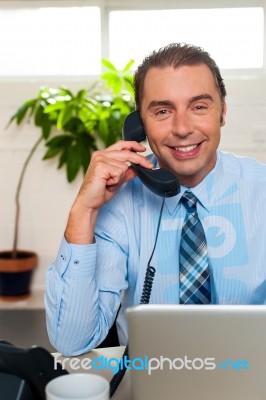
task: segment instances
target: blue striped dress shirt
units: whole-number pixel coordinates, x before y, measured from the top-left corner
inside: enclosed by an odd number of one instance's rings
[[[56,260],[47,271],[45,301],[48,332],[51,342],[63,355],[77,355],[88,351],[102,342],[113,322],[121,302],[121,307],[117,321],[118,331],[121,344],[125,344],[127,340],[127,331],[125,319],[125,311],[128,306],[139,303],[148,260],[152,252],[162,199],[152,193],[136,178],[123,186],[110,203],[102,207],[98,216],[95,235],[96,243],[91,245],[75,245],[67,243],[63,238]],[[191,189],[198,199],[197,206],[198,214],[205,231],[211,270],[212,303],[221,304],[266,304],[266,166],[254,160],[223,152],[218,152],[216,166],[201,183]],[[156,270],[150,303],[179,303],[179,250],[181,231],[186,211],[179,201],[186,188],[181,186],[181,193],[174,197],[166,198],[157,245],[151,264]]]

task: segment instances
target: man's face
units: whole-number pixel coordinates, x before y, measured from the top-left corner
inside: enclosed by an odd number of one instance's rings
[[[218,90],[211,72],[205,64],[191,66],[183,66],[177,69],[171,67],[150,69],[145,78],[142,102],[140,111],[151,149],[158,158],[160,167],[164,167],[176,174],[179,179],[180,183],[188,187],[195,187],[214,168],[216,161],[216,152],[220,139],[220,127],[224,125],[224,117],[227,108],[221,101]]]

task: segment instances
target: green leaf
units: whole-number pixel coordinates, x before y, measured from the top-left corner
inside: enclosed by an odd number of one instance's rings
[[[80,100],[86,99],[87,95],[87,90],[83,89],[82,89],[78,91],[77,96],[76,95],[77,100],[82,101]]]
[[[95,141],[91,137],[91,136],[87,134],[83,134],[80,139],[77,143],[78,150],[80,154],[81,158],[81,165],[84,175],[86,172],[91,158],[91,154],[94,149],[96,149]]]
[[[15,120],[18,125],[21,123],[25,116],[28,110],[33,108],[37,101],[36,99],[30,99],[32,100],[25,101],[22,105],[17,111],[10,119],[8,125],[8,126]]]
[[[113,63],[112,64],[109,60],[105,59],[102,59],[102,62],[103,66],[110,70],[114,71],[118,71],[117,70]]]
[[[108,124],[106,120],[107,119],[101,119],[99,122],[98,128],[99,134],[102,139],[104,142],[105,144],[108,139],[108,132],[109,134]]]
[[[132,79],[129,79],[125,78],[124,80],[124,84],[126,89],[133,98],[134,95],[134,90],[133,83]]]
[[[46,143],[46,146],[52,148],[62,148],[67,147],[71,144],[72,138],[70,135],[58,135],[51,139]]]
[[[44,113],[46,114],[56,111],[61,110],[66,107],[66,102],[62,101],[57,101],[56,103],[47,105],[44,109]]]
[[[84,123],[90,119],[92,113],[90,112],[92,111],[85,107],[83,107],[79,110],[78,111],[78,116],[83,123]]]
[[[126,65],[123,69],[123,72],[126,72],[130,70],[134,63],[135,62],[134,59],[131,59]]]
[[[66,165],[67,159],[68,148],[63,148],[65,149],[62,149],[61,155],[59,159],[58,168],[59,170],[65,163]]]
[[[49,148],[44,155],[42,159],[45,160],[52,158],[59,154],[61,152],[61,148]]]
[[[82,103],[77,113],[78,117],[80,118],[83,123],[85,123],[90,119],[97,119],[98,112],[99,108],[99,104],[98,103],[96,108],[94,103],[93,105],[90,101],[85,101],[87,102]]]
[[[48,139],[50,135],[52,127],[52,123],[51,125],[50,121],[46,121],[45,123],[45,120],[42,126],[42,136],[44,140]]]
[[[93,114],[97,115],[98,111],[101,106],[97,100],[92,101],[91,99],[86,99],[80,104],[82,104],[82,108],[84,107],[90,110],[92,113]]]
[[[69,88],[61,86],[59,90],[59,94],[63,96],[67,95],[71,98],[74,98],[74,94],[73,93]]]
[[[113,84],[112,83],[112,82],[117,80],[118,78],[119,80],[117,73],[111,72],[106,72],[102,74],[101,77],[102,80],[106,81],[107,88],[108,87]]]
[[[80,154],[78,150],[79,148],[76,143],[68,148],[67,157],[67,176],[68,182],[72,182],[74,180],[82,166],[82,159]]]
[[[34,117],[34,122],[36,126],[41,127],[45,124],[47,123],[48,119],[47,115],[44,114],[44,111],[42,105],[39,103],[36,109]]]
[[[73,116],[75,111],[73,105],[74,104],[69,104],[62,109],[58,117],[57,124],[57,129],[62,129]]]
[[[91,134],[93,130],[94,131],[95,126],[96,127],[98,120],[96,119],[94,120],[89,120],[84,123],[85,128],[87,133],[90,132]]]
[[[107,73],[109,76],[108,75],[106,80],[105,78],[106,74],[103,74],[103,78],[106,82],[106,87],[112,89],[112,90],[114,94],[118,94],[122,89],[123,85],[123,83],[120,77],[116,75],[111,73]]]

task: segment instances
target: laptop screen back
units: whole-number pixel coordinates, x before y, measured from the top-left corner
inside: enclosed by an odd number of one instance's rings
[[[132,399],[137,400],[160,400],[164,399],[201,400],[261,400],[266,398],[266,306],[176,305],[140,305],[128,309],[127,314],[129,341],[129,353],[131,361],[130,375],[132,391]]]

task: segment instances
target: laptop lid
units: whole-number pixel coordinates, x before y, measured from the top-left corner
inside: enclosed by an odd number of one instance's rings
[[[140,305],[129,308],[127,312],[127,318],[129,339],[130,373],[132,396],[133,400],[160,400],[164,399],[201,400],[266,400],[266,306],[182,305]]]

